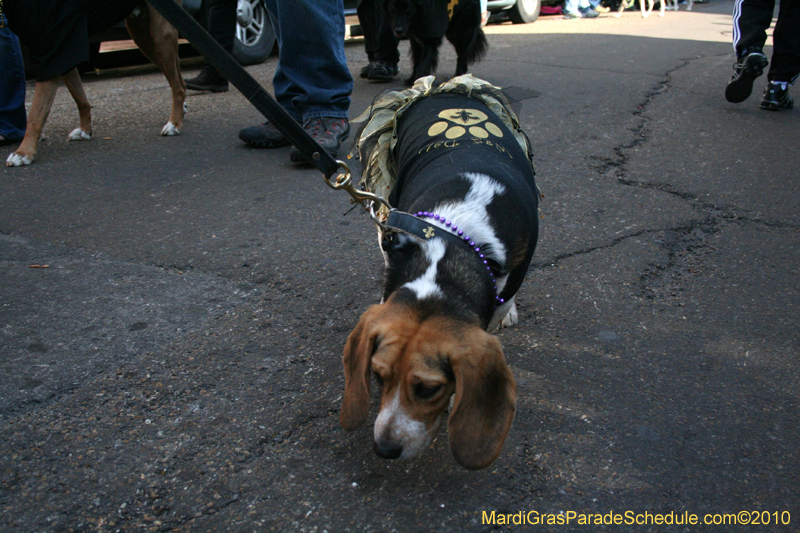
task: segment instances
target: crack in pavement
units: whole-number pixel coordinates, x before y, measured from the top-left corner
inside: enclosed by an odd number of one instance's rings
[[[663,74],[663,79],[647,92],[642,102],[636,105],[631,115],[639,120],[637,124],[627,130],[633,135],[631,139],[612,148],[613,157],[591,156],[594,160],[601,162],[596,168],[598,175],[603,176],[612,173],[617,183],[623,186],[664,192],[685,202],[705,216],[688,222],[668,227],[644,229],[636,232],[616,237],[606,243],[557,255],[546,262],[532,262],[531,269],[543,269],[556,266],[563,260],[615,247],[631,239],[650,234],[667,233],[686,234],[697,229],[701,229],[705,240],[719,232],[723,222],[742,222],[756,224],[775,229],[800,229],[800,225],[786,222],[751,216],[749,211],[733,205],[719,205],[711,201],[702,199],[698,195],[688,191],[681,190],[667,182],[650,182],[633,179],[627,176],[626,166],[631,156],[629,152],[647,143],[652,137],[652,131],[647,130],[653,119],[646,115],[647,110],[656,98],[664,94],[672,88],[673,74],[687,67],[693,62],[705,58],[699,57],[695,59],[683,59],[681,63]],[[678,239],[685,242],[685,249],[681,250],[670,249],[668,253],[671,258],[694,251],[701,247],[693,240]],[[664,273],[677,264],[670,258],[668,265],[655,269]],[[653,277],[652,273],[643,274],[643,277]]]

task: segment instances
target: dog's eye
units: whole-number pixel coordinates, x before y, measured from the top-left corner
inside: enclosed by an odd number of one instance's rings
[[[421,399],[426,400],[433,398],[441,389],[443,385],[438,385],[430,387],[420,383],[415,386],[414,390],[416,396]]]

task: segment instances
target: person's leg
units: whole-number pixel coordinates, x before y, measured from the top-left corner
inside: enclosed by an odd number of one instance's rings
[[[204,5],[206,12],[209,34],[229,53],[233,51],[237,21],[237,0],[205,0]],[[229,90],[228,80],[223,77],[207,60],[196,77],[184,79],[188,89],[216,92],[223,92]]]
[[[377,19],[379,23],[377,47],[376,52],[376,60],[381,60],[396,64],[399,62],[400,56],[398,48],[398,38],[393,30],[390,18],[383,5],[379,5],[376,14]]]
[[[800,72],[800,0],[781,0],[779,8],[779,14],[773,35],[773,41],[774,47],[772,57],[772,63],[767,76],[770,81],[786,82],[793,84],[797,79]]]
[[[398,39],[394,31],[390,20],[384,8],[379,4],[376,9],[376,18],[378,23],[377,46],[374,57],[375,63],[368,78],[372,80],[385,81],[391,81],[399,72],[398,64],[400,57],[398,47]]]
[[[365,50],[368,60],[368,65],[362,69],[360,73],[361,77],[366,78],[375,59],[375,53],[378,47],[378,33],[379,23],[377,17],[377,6],[375,0],[362,0],[358,2],[357,10],[357,14],[364,38]]]
[[[766,40],[766,31],[771,23],[775,0],[736,0],[733,15],[733,35],[732,44],[737,56],[737,61],[734,65],[735,72],[728,84],[725,91],[725,97],[729,102],[738,103],[747,99],[751,94],[754,80],[761,75],[768,64],[768,60],[763,53],[763,46]]]
[[[564,10],[565,16],[579,16],[578,5],[578,0],[565,0],[564,6]]]
[[[290,113],[305,120],[314,117],[328,117],[347,118],[349,114],[350,98],[353,86],[353,80],[347,65],[344,49],[345,26],[343,0],[301,0],[289,3],[267,0],[268,9],[275,15],[279,29],[279,64],[273,81],[276,98]]]
[[[343,0],[298,0],[289,4],[275,0],[266,0],[267,7],[276,23],[276,36],[279,46],[279,62],[273,81],[274,92],[277,100],[306,130],[324,149],[335,156],[349,132],[348,116],[353,83],[344,52],[344,36],[345,30]],[[274,147],[288,144],[272,124],[266,124],[245,129],[240,132],[240,138],[249,144],[260,147]],[[305,159],[295,148],[290,154],[292,161],[299,162]]]
[[[788,91],[788,86],[794,84],[800,73],[800,0],[784,0],[780,2],[778,19],[773,34],[774,47],[770,69],[768,73],[769,82],[764,94],[760,107],[769,110],[792,109],[793,101]]]
[[[771,24],[774,8],[774,0],[736,0],[733,13],[733,34],[732,45],[739,59],[743,58],[748,50],[755,48],[761,50],[766,42],[766,31]]]
[[[4,73],[0,82],[0,145],[10,144],[22,140],[25,134],[26,122],[25,99],[26,89],[24,69],[19,40],[1,20],[0,24],[0,53],[0,72]]]

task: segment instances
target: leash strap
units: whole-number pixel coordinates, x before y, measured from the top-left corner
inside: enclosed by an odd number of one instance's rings
[[[417,239],[423,241],[427,241],[433,238],[441,238],[456,243],[461,246],[467,245],[463,239],[449,232],[422,219],[416,217],[410,214],[392,209],[389,214],[384,225],[385,229],[390,232],[398,232],[412,236]],[[391,239],[385,231],[383,237]]]
[[[340,164],[313,139],[292,116],[287,113],[237,61],[218,43],[174,0],[147,0],[151,5],[185,38],[226,78],[239,90],[264,117],[268,120],[317,168],[322,172],[326,180],[340,171]]]

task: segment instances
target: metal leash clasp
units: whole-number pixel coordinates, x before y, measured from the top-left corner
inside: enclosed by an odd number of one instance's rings
[[[380,228],[385,229],[383,222],[377,214],[376,203],[391,209],[390,204],[384,199],[373,193],[366,191],[357,189],[352,182],[352,175],[349,166],[341,160],[336,160],[337,163],[342,171],[332,177],[333,181],[323,174],[323,179],[328,186],[335,190],[345,190],[351,197],[351,203],[358,203],[369,213],[371,218]]]

